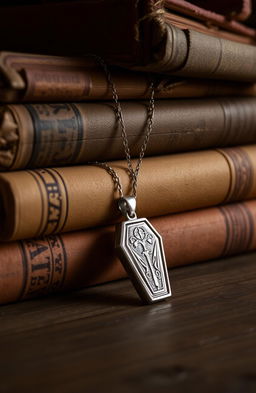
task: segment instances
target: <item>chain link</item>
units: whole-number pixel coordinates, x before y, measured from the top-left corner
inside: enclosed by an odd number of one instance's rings
[[[100,162],[96,161],[94,162],[90,162],[87,164],[92,165],[96,165],[105,169],[111,176],[113,180],[115,188],[116,189],[118,190],[121,198],[124,196],[122,187],[121,182],[119,177],[115,171],[110,165],[105,162]]]
[[[150,87],[150,97],[149,104],[147,110],[147,122],[145,127],[146,131],[145,137],[141,147],[138,159],[136,164],[135,169],[133,169],[128,139],[124,120],[120,102],[115,85],[107,65],[104,60],[100,57],[96,55],[89,55],[94,57],[102,67],[106,75],[108,83],[111,89],[112,93],[112,97],[115,105],[115,109],[117,120],[121,128],[121,132],[122,140],[123,145],[128,168],[129,175],[131,179],[132,191],[132,196],[136,198],[137,194],[138,175],[147,146],[149,139],[151,133],[153,128],[153,124],[155,107],[154,94],[154,84],[155,83],[151,82]],[[121,197],[123,197],[123,190],[120,179],[114,169],[105,162],[103,163],[96,161],[95,162],[91,162],[88,164],[100,166],[105,169],[111,176],[113,180],[114,184],[116,188],[119,192]]]

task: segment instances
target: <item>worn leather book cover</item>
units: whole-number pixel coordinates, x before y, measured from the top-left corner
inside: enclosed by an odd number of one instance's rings
[[[100,55],[114,64],[126,66],[130,68],[185,76],[246,81],[256,81],[255,61],[256,55],[255,36],[249,36],[208,28],[202,23],[191,25],[191,19],[184,19],[180,20],[179,15],[172,14],[163,8],[163,2],[155,0],[98,0],[96,1],[77,1],[58,3],[15,7],[15,13],[12,7],[1,8],[1,15],[0,34],[5,37],[3,49],[8,50],[57,54],[76,54],[95,53]],[[47,29],[44,28],[47,19]],[[34,15],[41,15],[35,19]]]
[[[225,16],[228,20],[228,16],[232,20],[243,20],[247,19],[251,12],[252,5],[250,0],[233,0],[232,2],[229,0],[191,0],[188,2],[202,8],[202,12],[206,10]],[[43,4],[62,3],[66,1],[72,2],[70,0],[1,0],[1,6],[5,6],[22,5]],[[167,6],[169,0],[165,0],[164,5]],[[175,0],[178,1],[184,1],[182,0]]]
[[[252,8],[251,0],[233,0],[232,2],[229,0],[190,0],[189,3],[190,4],[201,8],[201,12],[205,12],[208,11],[214,13],[219,14],[226,17],[226,19],[233,20],[240,20],[242,21],[248,18],[249,15],[251,14]],[[1,0],[1,6],[26,5],[39,4],[43,4],[62,3],[69,0]],[[169,0],[165,0],[163,5],[168,6]],[[183,0],[175,0],[181,2],[181,4],[185,1]],[[183,7],[184,14],[187,11]]]
[[[227,0],[190,0],[189,3],[191,3],[198,7],[202,8],[202,12],[207,11],[224,16],[228,20],[237,20],[244,21],[251,15],[252,11],[252,0],[231,0],[233,1]],[[165,3],[166,4],[171,0],[166,0]],[[173,0],[176,1],[185,1],[183,0]]]
[[[250,0],[242,1],[241,0],[235,1],[213,1],[197,0],[193,1],[179,0],[165,0],[164,4],[167,9],[171,11],[175,11],[179,13],[201,21],[209,25],[222,28],[222,29],[231,31],[245,35],[250,36],[255,38],[255,30],[247,27],[243,24],[237,22],[237,20],[244,20],[248,18],[252,11],[252,5]]]
[[[0,174],[0,240],[12,240],[35,237],[57,233],[83,229],[113,223],[121,219],[117,206],[117,199],[119,195],[114,188],[113,180],[106,170],[95,165],[81,166],[8,172]],[[144,158],[138,181],[137,213],[139,217],[149,217],[158,216],[221,204],[227,202],[256,198],[256,145],[238,147],[154,157]],[[127,165],[126,161],[109,162],[119,176],[123,185],[124,195],[130,195],[130,181],[127,171]]]
[[[68,57],[37,55],[9,52],[0,52],[0,102],[67,102],[93,100],[112,100],[112,93],[106,75],[99,61],[91,56],[78,57]],[[155,92],[155,98],[169,98],[190,97],[244,95],[249,96],[256,95],[256,84],[240,83],[228,81],[217,81],[167,76],[165,75],[131,71],[122,68],[109,66],[110,73],[117,89],[120,99],[144,99],[150,96],[149,88],[152,80],[154,82]]]
[[[79,164],[97,160],[109,160],[125,158],[120,129],[117,123],[114,105],[110,102],[99,103],[73,103],[13,105],[7,105],[0,110],[0,168],[12,170],[16,169]],[[187,100],[160,100],[155,102],[155,110],[153,130],[146,151],[148,156],[200,149],[212,147],[255,143],[256,134],[256,98],[226,98]],[[132,157],[137,157],[144,135],[144,129],[148,114],[146,101],[123,101],[122,108]]]
[[[126,274],[121,264],[117,259],[114,250],[114,227],[103,227],[95,229],[71,233],[45,236],[40,238],[0,244],[0,300],[1,304],[49,294],[54,292],[81,288],[86,286],[123,278]],[[161,234],[163,239],[167,263],[169,268],[217,258],[256,249],[256,201],[252,200],[244,203],[234,204],[154,218],[150,221]]]
[[[216,26],[215,20],[213,24],[211,20],[216,18],[212,18],[212,14],[210,12],[211,18],[205,18],[205,11],[197,13],[196,12],[197,18],[188,17],[183,15],[183,13],[176,12],[180,7],[179,5],[177,8],[177,3],[180,5],[179,1],[171,0],[168,4],[168,12],[164,13],[165,22],[183,30],[189,29],[215,37],[233,41],[240,43],[249,44],[255,45],[255,30],[247,27],[235,21],[229,22],[228,21],[229,27],[235,27],[235,32],[237,29],[237,25],[239,26],[239,30],[240,34],[236,34],[232,32],[225,30],[220,29]],[[182,9],[186,3],[185,10],[190,12],[192,7],[193,12],[191,13],[194,14],[195,9],[201,11],[200,7],[191,6],[191,4],[184,1],[184,4],[182,1]],[[217,25],[222,25],[227,23],[223,23],[223,17],[217,19],[221,19],[222,23],[218,23]],[[169,8],[174,8],[175,12]],[[190,4],[188,8],[186,5]]]

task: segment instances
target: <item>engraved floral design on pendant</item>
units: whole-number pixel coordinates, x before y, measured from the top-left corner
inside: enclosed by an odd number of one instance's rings
[[[145,227],[141,226],[137,226],[129,228],[129,242],[132,246],[132,250],[136,259],[138,263],[138,268],[143,270],[153,291],[159,290],[163,288],[162,276],[161,272],[159,268],[159,259],[157,247],[157,241],[151,233]]]

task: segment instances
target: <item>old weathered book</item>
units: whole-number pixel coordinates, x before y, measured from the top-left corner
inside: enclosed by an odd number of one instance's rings
[[[256,81],[255,61],[256,57],[255,37],[208,28],[206,25],[170,12],[163,7],[164,3],[157,0],[102,0],[98,1],[77,1],[16,7],[6,7],[1,9],[0,35],[6,37],[3,41],[3,49],[8,50],[60,54],[75,54],[96,53],[113,63],[138,70],[169,73],[184,76],[249,81]],[[37,13],[41,18],[34,18]],[[44,27],[47,19],[47,29]]]
[[[91,56],[78,57],[66,57],[25,54],[10,52],[0,52],[0,102],[62,102],[94,100],[107,100],[112,99],[112,93],[105,73],[98,60]],[[149,97],[150,93],[149,89],[151,81],[154,81],[155,93],[155,98],[201,97],[205,96],[256,95],[256,84],[185,78],[155,74],[151,74],[126,70],[122,68],[109,66],[110,73],[117,89],[120,99],[144,99]]]
[[[103,227],[90,230],[64,234],[46,236],[40,238],[0,244],[0,304],[11,302],[64,290],[76,289],[91,285],[121,278],[126,275],[114,252],[114,227]],[[243,203],[206,209],[155,218],[150,221],[163,237],[167,263],[169,267],[178,266],[208,260],[256,249],[256,200]]]
[[[120,217],[116,203],[116,199],[119,195],[115,192],[112,178],[103,168],[93,165],[8,172],[0,174],[0,198],[1,202],[0,221],[0,240],[13,240],[76,230],[116,222]],[[256,197],[256,145],[249,145],[240,147],[145,158],[140,173],[138,184],[137,212],[139,217],[152,217],[230,202],[248,199]],[[110,164],[120,177],[125,196],[129,194],[130,181],[127,171],[126,161],[115,161]]]
[[[43,167],[86,163],[87,161],[120,159],[125,157],[122,143],[121,132],[118,126],[114,107],[112,103],[99,103],[63,104],[6,105],[0,112],[0,168],[9,170],[25,168]],[[243,98],[221,98],[202,100],[160,100],[155,102],[154,127],[146,151],[146,156],[155,155],[213,147],[255,143],[256,133],[256,98]],[[143,131],[147,120],[147,102],[130,102],[122,102],[122,108],[130,147],[132,156],[138,156],[144,133]]]
[[[250,0],[223,1],[213,0],[196,0],[192,1],[180,0],[165,0],[164,3],[165,7],[171,11],[177,12],[180,14],[186,15],[194,19],[204,22],[206,25],[231,31],[247,36],[255,38],[255,30],[247,27],[243,24],[236,21],[245,21],[250,15],[252,11],[252,5]]]
[[[164,0],[162,4],[168,8],[175,9],[180,12],[187,14],[199,19],[203,18],[217,25],[221,16],[227,24],[227,29],[232,29],[228,23],[236,20],[243,21],[249,17],[252,11],[252,0],[233,0],[232,2],[229,0],[192,0],[188,1],[180,0]],[[62,3],[69,0],[1,0],[1,6],[25,5],[38,4],[43,4]]]

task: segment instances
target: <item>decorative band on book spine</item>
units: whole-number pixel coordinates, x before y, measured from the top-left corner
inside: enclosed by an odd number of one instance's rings
[[[65,225],[67,219],[69,206],[68,194],[64,180],[57,170],[47,168],[49,169],[41,169],[28,171],[33,177],[38,187],[41,198],[41,214],[39,228],[36,236],[58,233],[62,231]]]
[[[240,97],[239,99],[225,99],[227,98],[217,99],[223,112],[223,127],[218,143],[219,146],[223,146],[232,144],[237,145],[245,141],[252,144],[255,139],[256,128],[254,124],[255,124],[256,109],[256,102],[249,99],[249,101]]]
[[[253,183],[254,174],[253,169],[253,165],[249,156],[245,150],[239,147],[219,149],[217,150],[222,153],[227,160],[230,168],[230,185],[228,193],[225,199],[224,203],[237,201],[241,200],[246,199],[251,190]]]
[[[21,299],[43,295],[60,290],[63,286],[65,280],[67,267],[67,257],[65,247],[61,236],[53,235],[45,237],[39,238],[35,240],[24,240],[19,242],[20,249],[23,267],[23,283],[19,299]]]
[[[254,230],[254,222],[252,214],[245,204],[236,204],[232,205],[229,205],[219,208],[224,218],[226,229],[226,237],[224,247],[221,256],[225,256],[235,254],[249,250],[252,242]]]
[[[32,154],[27,166],[28,167],[41,167],[48,166],[50,162],[52,166],[56,166],[66,164],[75,163],[82,147],[84,130],[83,129],[83,123],[81,115],[76,105],[63,103],[59,104],[47,104],[25,105],[30,115],[33,126],[34,136]]]

